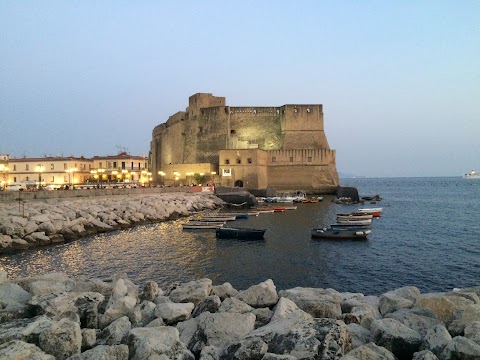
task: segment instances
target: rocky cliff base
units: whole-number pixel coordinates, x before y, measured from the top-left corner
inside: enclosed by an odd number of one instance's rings
[[[54,244],[77,239],[81,237],[135,226],[140,224],[158,222],[177,218],[198,211],[214,209],[222,206],[223,201],[214,195],[198,193],[179,193],[121,196],[98,198],[99,197],[63,200],[56,203],[49,203],[38,201],[32,201],[24,203],[3,203],[0,209],[0,253],[19,250],[35,246]]]
[[[272,280],[267,280],[242,291],[236,291],[229,283],[213,286],[210,279],[175,284],[162,291],[154,281],[148,281],[141,290],[123,274],[113,276],[110,280],[71,278],[61,272],[27,278],[7,279],[6,272],[0,272],[0,359],[112,359],[196,359],[209,360],[232,359],[370,359],[480,359],[480,286],[443,293],[422,293],[415,287],[403,287],[378,296],[369,296],[359,293],[342,293],[331,289],[299,288],[277,291]]]

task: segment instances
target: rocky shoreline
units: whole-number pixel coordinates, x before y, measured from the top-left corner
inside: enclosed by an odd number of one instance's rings
[[[104,197],[58,199],[54,202],[34,201],[23,202],[18,204],[13,202],[3,203],[0,209],[0,253],[10,252],[37,246],[67,242],[86,236],[131,227],[145,223],[151,223],[174,219],[199,211],[216,209],[222,206],[223,201],[214,195],[202,193],[187,193],[178,192],[174,193]]]
[[[278,291],[271,279],[239,292],[228,283],[214,286],[209,278],[174,285],[162,291],[154,281],[147,281],[142,290],[123,274],[117,274],[107,281],[82,277],[72,278],[62,273],[51,273],[33,277],[8,279],[6,272],[0,272],[0,359],[68,359],[72,360],[89,359],[119,360],[136,359],[196,359],[209,360],[232,359],[346,359],[416,359],[480,359],[480,286],[443,293],[422,293],[414,286],[396,289],[378,296],[369,296],[359,293],[342,293],[331,289],[309,288],[296,288]]]

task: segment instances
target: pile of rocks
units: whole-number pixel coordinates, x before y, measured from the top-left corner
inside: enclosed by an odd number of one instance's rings
[[[109,281],[81,278],[71,278],[61,273],[9,280],[4,273],[0,273],[0,359],[200,359],[204,360],[237,359],[370,359],[480,359],[480,286],[446,293],[421,293],[416,287],[403,287],[378,296],[366,296],[360,293],[342,293],[331,289],[299,288],[277,291],[272,279],[238,292],[228,283],[216,286],[208,279],[176,284],[163,292],[153,280],[145,283],[142,291],[124,275],[116,275]]]
[[[87,235],[131,227],[142,223],[157,222],[176,218],[198,211],[218,208],[223,204],[222,200],[211,194],[193,193],[180,193],[174,193],[130,196],[126,197],[88,198],[71,199],[52,204],[36,201],[25,203],[23,209],[14,203],[1,204],[0,213],[0,253],[34,246],[71,241]]]

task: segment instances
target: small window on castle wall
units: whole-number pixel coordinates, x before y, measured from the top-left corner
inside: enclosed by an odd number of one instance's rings
[[[225,159],[225,164],[230,164],[230,163],[229,159]]]
[[[298,108],[294,108],[294,112],[297,113],[298,112]]]
[[[237,164],[241,164],[241,159],[237,159]]]
[[[230,131],[231,134],[235,134],[236,132],[237,131],[233,129]]]
[[[272,162],[276,162],[276,157],[272,157]]]
[[[253,114],[256,114],[258,112],[255,110],[253,110]]]
[[[281,112],[277,109],[276,112],[278,114]]]
[[[199,132],[202,133],[203,131],[203,127],[199,127]]]
[[[252,158],[248,158],[247,160],[248,164],[252,164]]]
[[[311,111],[310,107],[309,109],[308,107],[306,111],[308,112],[306,113],[308,113],[312,112]]]
[[[312,162],[312,157],[308,157],[307,160],[308,162]]]

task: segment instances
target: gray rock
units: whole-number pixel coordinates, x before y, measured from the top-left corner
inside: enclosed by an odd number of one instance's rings
[[[242,360],[261,360],[268,350],[268,346],[265,342],[258,338],[251,338],[247,339],[243,339],[236,343],[229,346],[225,351],[225,354],[221,357]]]
[[[410,308],[414,305],[414,301],[400,297],[392,293],[388,292],[381,295],[379,299],[379,309],[380,313],[384,316],[387,314],[391,313],[403,308]]]
[[[190,302],[196,305],[197,304],[209,296],[212,289],[212,281],[209,279],[200,279],[202,280],[193,281],[185,283],[178,285],[175,289],[171,290],[168,296],[173,302],[180,303]]]
[[[418,332],[409,328],[397,320],[389,318],[376,320],[371,324],[372,338],[377,345],[384,347],[400,359],[411,359],[414,353],[418,351],[422,342],[422,337]]]
[[[269,323],[274,313],[274,312],[267,307],[268,308],[258,308],[251,311],[251,313],[255,315],[256,316],[255,325],[255,329],[263,326]]]
[[[159,295],[163,295],[163,291],[159,288],[157,283],[153,281],[147,281],[144,286],[142,296],[141,294],[141,299],[153,302]]]
[[[31,233],[30,235],[34,240],[37,243],[41,245],[47,245],[51,243],[51,241],[49,237],[44,233],[46,232],[33,232],[35,233]]]
[[[438,358],[435,354],[428,350],[422,350],[422,351],[414,353],[412,360],[438,360]]]
[[[368,329],[373,321],[382,317],[379,311],[379,298],[375,296],[362,296],[360,297],[356,297],[345,300],[341,305],[342,311],[344,313],[349,313],[353,315],[359,322],[359,324]]]
[[[439,358],[443,360],[451,359],[472,360],[476,360],[480,359],[480,345],[479,345],[473,341],[461,336],[455,337],[447,344]]]
[[[314,317],[321,318],[333,318],[335,319],[342,314],[341,303],[343,299],[340,293],[332,289],[327,289],[305,288],[298,287],[292,289],[279,291],[279,296],[287,298],[291,300],[300,308]]]
[[[33,233],[38,231],[38,226],[35,221],[31,221],[31,220],[25,225],[24,230],[25,235],[28,235]]]
[[[384,318],[390,318],[398,320],[406,326],[416,331],[423,337],[426,335],[428,329],[436,325],[442,324],[442,321],[436,318],[420,315],[416,311],[411,309],[404,308],[399,310],[392,313],[387,314]]]
[[[233,287],[229,282],[227,282],[221,285],[213,286],[212,290],[212,294],[218,296],[222,301],[226,299],[227,298],[236,296],[239,292],[235,289]]]
[[[129,360],[129,350],[127,345],[121,345],[116,345],[112,346],[102,345],[97,346],[80,354],[77,354],[67,359],[70,360]]]
[[[366,329],[360,325],[353,323],[347,325],[348,332],[350,336],[352,343],[352,348],[356,348],[364,345],[368,343],[369,343],[371,336],[370,331]]]
[[[262,360],[297,360],[297,358],[293,356],[289,355],[282,355],[270,353],[266,353],[262,358]]]
[[[93,348],[97,340],[96,337],[96,330],[94,329],[81,329],[82,339],[81,351],[83,351]]]
[[[158,304],[155,309],[155,315],[160,318],[162,318],[166,324],[173,324],[185,320],[190,316],[192,311],[194,308],[194,303],[166,303],[164,304]]]
[[[54,324],[40,334],[39,339],[39,347],[45,352],[55,356],[58,360],[63,360],[81,351],[82,337],[80,326],[78,323],[66,318],[64,318]]]
[[[246,290],[239,292],[236,296],[236,298],[242,301],[255,308],[272,306],[276,304],[279,298],[277,293],[276,288],[272,280],[269,279],[259,284],[252,286]]]
[[[8,275],[6,271],[0,271],[0,285],[4,284],[4,283],[8,282]]]
[[[453,336],[458,335],[463,335],[465,327],[469,326],[474,322],[480,321],[480,304],[469,304],[459,308],[454,311],[454,318],[452,322],[447,325],[449,331]]]
[[[55,357],[51,355],[45,353],[39,348],[33,344],[30,344],[22,341],[14,340],[4,344],[0,344],[0,359],[5,360],[55,360]]]
[[[395,356],[388,350],[383,347],[378,346],[374,343],[369,343],[358,347],[351,351],[340,359],[344,360],[395,360]]]
[[[200,354],[200,360],[220,360],[221,358],[221,350],[218,348],[214,346],[207,346],[202,349],[202,350]]]
[[[465,327],[464,332],[464,336],[480,345],[480,322],[478,321],[474,321],[469,325]]]
[[[251,312],[254,308],[244,302],[236,298],[230,297],[232,298],[226,298],[221,304],[218,310],[218,312],[227,312],[246,313]]]
[[[133,310],[137,303],[138,295],[138,289],[132,282],[125,277],[120,277],[114,280],[112,291],[112,294],[106,306],[105,312],[100,318],[100,325],[102,328],[109,325],[113,321],[123,316],[127,316]]]
[[[425,294],[421,294],[415,303],[415,307],[424,307],[429,308],[435,312],[439,319],[440,319],[447,325],[455,319],[455,315],[456,311],[474,303],[473,301],[459,296],[449,295],[442,293],[429,293]]]
[[[451,335],[443,324],[439,324],[427,330],[427,332],[423,340],[423,342],[420,348],[422,350],[429,350],[438,356],[442,353],[443,350],[446,346],[452,339]]]
[[[156,318],[155,312],[156,304],[150,301],[145,300],[141,303],[136,305],[133,311],[129,316],[131,322],[136,326],[140,326],[144,324],[150,323],[152,321]]]
[[[153,320],[146,325],[144,326],[147,327],[152,327],[165,326],[163,319],[159,318],[157,318]]]
[[[100,332],[98,336],[97,343],[99,345],[119,345],[122,341],[128,334],[131,329],[131,324],[127,316],[122,317],[114,321]]]
[[[193,311],[192,314],[193,318],[198,316],[202,313],[207,311],[211,313],[214,313],[218,311],[221,305],[221,301],[219,297],[216,295],[212,295],[199,302]]]
[[[0,285],[0,322],[2,322],[17,318],[23,317],[27,309],[26,304],[31,299],[31,295],[21,287],[19,285],[12,283],[4,283]]]
[[[129,332],[127,343],[129,347],[129,356],[130,360],[157,359],[173,359],[194,360],[194,357],[192,353],[186,349],[183,343],[179,341],[179,333],[176,328],[166,326],[163,327],[134,328]]]
[[[0,323],[0,344],[8,342],[12,340],[19,340],[37,344],[39,334],[52,325],[53,321],[45,316],[39,316],[39,317],[10,320],[4,323]]]

